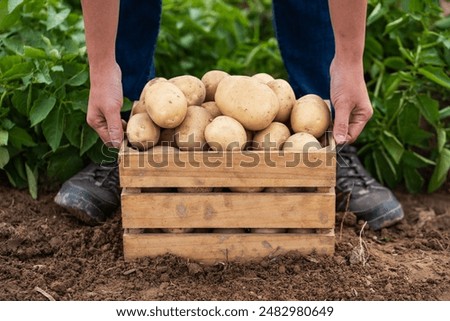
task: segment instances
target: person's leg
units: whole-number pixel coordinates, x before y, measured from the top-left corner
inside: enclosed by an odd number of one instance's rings
[[[147,81],[154,76],[153,57],[158,35],[162,6],[161,0],[125,0],[120,2],[120,10],[118,32],[116,42],[116,59],[122,71],[123,95],[133,101],[139,99],[140,94]],[[88,224],[99,224],[114,214],[120,205],[120,192],[117,164],[104,165],[90,164],[88,166],[64,183],[55,198],[56,203],[66,208],[70,214]]]
[[[316,94],[325,99],[329,99],[330,93],[330,82],[329,69],[334,53],[334,39],[330,16],[328,10],[328,0],[316,0],[312,1],[302,0],[273,0],[274,24],[277,38],[285,67],[289,75],[289,81],[295,92],[297,97],[307,94]]]
[[[330,82],[329,67],[334,55],[334,39],[328,6],[328,0],[274,0],[273,4],[276,33],[284,63],[289,75],[289,81],[298,97],[307,94],[316,94],[325,99],[330,99]],[[337,180],[336,184],[337,200],[337,210],[354,212],[358,218],[367,221],[370,227],[375,230],[390,226],[402,219],[404,215],[400,204],[390,190],[376,182],[363,167],[357,156],[355,147],[345,146],[339,153],[337,168]]]
[[[116,45],[116,59],[122,71],[123,95],[131,100],[138,100],[142,90],[148,80],[154,77],[154,66],[153,59],[157,41],[159,30],[162,6],[161,0],[128,0],[121,1],[120,8],[119,24]]]

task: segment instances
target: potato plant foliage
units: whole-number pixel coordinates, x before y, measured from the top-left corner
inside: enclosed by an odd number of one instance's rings
[[[0,170],[5,172],[11,184],[19,188],[28,187],[32,196],[36,197],[40,180],[60,182],[77,172],[89,159],[98,162],[107,157],[101,142],[96,134],[85,122],[89,85],[89,79],[82,17],[78,0],[1,0],[0,5]],[[361,154],[368,169],[382,182],[392,187],[402,183],[412,192],[420,192],[426,183],[428,191],[434,191],[445,182],[450,164],[450,146],[448,142],[450,109],[449,104],[450,20],[443,17],[436,0],[370,0],[369,5],[365,68],[369,90],[376,112],[358,142]],[[156,53],[157,75],[168,78],[184,74],[200,77],[208,70],[219,69],[235,74],[269,73],[276,78],[287,78],[274,36],[270,0],[245,1],[201,0],[164,0],[162,25]],[[126,102],[124,109],[130,109],[130,103]]]

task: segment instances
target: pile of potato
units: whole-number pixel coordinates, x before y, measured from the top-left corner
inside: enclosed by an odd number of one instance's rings
[[[209,150],[227,151],[248,149],[267,150],[309,151],[322,148],[319,140],[330,126],[330,110],[326,102],[317,95],[306,95],[296,100],[294,92],[288,82],[282,79],[275,79],[264,72],[251,77],[247,76],[230,75],[224,71],[212,70],[203,75],[202,79],[189,75],[178,76],[170,79],[156,78],[148,82],[143,90],[139,101],[135,102],[127,127],[127,137],[130,144],[140,150],[147,150],[157,145],[166,145],[186,151]]]
[[[201,151],[207,150],[226,151],[250,149],[261,150],[312,151],[322,148],[320,139],[329,127],[331,119],[329,105],[317,95],[306,95],[297,100],[293,90],[288,82],[282,79],[275,79],[270,75],[262,73],[251,76],[230,75],[224,71],[212,70],[203,75],[202,79],[189,75],[178,76],[170,79],[156,78],[148,82],[143,90],[139,100],[133,106],[126,132],[128,140],[132,147],[141,150],[166,148],[187,151]],[[230,192],[297,192],[302,190],[294,187],[288,188],[245,188],[229,187]],[[178,192],[213,192],[217,190],[212,188],[179,188]],[[266,233],[283,232],[279,229],[255,229],[251,232]],[[192,229],[165,229],[164,232],[178,233],[192,232]],[[213,232],[222,233],[238,232],[234,229],[219,229]]]

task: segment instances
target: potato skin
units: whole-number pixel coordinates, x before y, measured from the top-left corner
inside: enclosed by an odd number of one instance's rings
[[[264,191],[264,187],[229,187],[229,189],[231,192],[242,193],[258,193]]]
[[[214,99],[217,88],[218,85],[223,78],[230,76],[229,74],[223,71],[219,70],[212,70],[207,72],[202,76],[201,81],[204,83],[206,91],[205,102],[214,101]]]
[[[322,148],[318,140],[312,135],[304,132],[300,132],[293,135],[288,138],[285,142],[283,146],[283,151],[300,152],[308,152],[318,150]]]
[[[290,130],[287,126],[282,123],[278,122],[273,122],[266,128],[260,131],[256,132],[253,138],[253,147],[258,150],[280,150],[285,141],[291,136]]]
[[[222,114],[220,111],[220,110],[217,105],[214,101],[207,101],[202,104],[202,108],[203,107],[208,111],[209,111],[212,117],[215,118],[222,115]]]
[[[142,100],[137,100],[139,101],[134,101],[131,111],[131,116],[140,113],[147,113],[145,106]]]
[[[278,113],[279,109],[279,104],[278,99],[274,92],[266,85],[253,78],[245,76],[231,76],[223,79],[218,85],[215,97],[216,103],[223,115],[230,116],[237,120],[247,129],[254,131],[262,130],[270,125]]]
[[[175,137],[177,146],[181,150],[203,150],[206,144],[205,134],[205,129],[207,125],[209,125],[213,118],[209,112],[203,107],[197,106],[188,107],[186,116],[182,123],[175,129]]]
[[[159,139],[160,133],[160,129],[152,120],[147,113],[140,113],[132,116],[129,120],[127,126],[127,137],[130,144],[134,147],[140,150],[146,150],[156,145]]]
[[[158,82],[152,85],[146,90],[144,103],[148,114],[157,125],[163,128],[174,128],[180,125],[186,116],[188,104],[186,98],[181,90],[177,86],[167,81],[165,82]]]
[[[236,120],[230,117],[226,116],[219,116],[214,119],[210,124],[206,126],[205,131],[205,138],[209,145],[213,150],[223,151],[238,150],[242,150],[245,146],[247,142],[247,135],[245,130],[243,126]]]
[[[201,80],[194,76],[188,75],[182,75],[169,79],[169,81],[178,87],[184,94],[187,100],[188,106],[196,105],[199,106],[205,101],[206,91],[204,83]]]
[[[275,79],[270,75],[266,73],[258,73],[254,75],[251,77],[257,80],[262,83],[267,84]]]
[[[177,147],[175,136],[176,130],[175,128],[163,128],[161,131],[158,145],[164,146]]]
[[[144,102],[145,98],[145,93],[148,88],[152,85],[159,82],[163,82],[167,81],[167,79],[163,77],[155,77],[147,82],[142,91],[140,97],[140,101]]]
[[[302,97],[296,101],[291,113],[291,124],[292,128],[295,133],[302,132],[306,132],[311,134],[317,138],[321,137],[330,126],[331,118],[330,110],[328,106],[322,98],[314,94],[310,94]]]
[[[276,95],[278,99],[280,108],[278,113],[274,120],[274,121],[278,122],[285,123],[289,121],[292,109],[296,100],[295,94],[290,84],[286,80],[282,79],[276,79],[267,83],[267,85],[273,90]]]

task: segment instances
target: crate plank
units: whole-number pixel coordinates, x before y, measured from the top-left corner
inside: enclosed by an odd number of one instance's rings
[[[128,193],[126,188],[122,193],[122,223],[124,228],[180,228],[184,227],[205,228],[218,228],[222,227],[233,228],[330,228],[335,224],[334,210],[335,206],[335,197],[334,190],[327,193],[207,193],[203,194],[193,193],[142,193],[138,194]]]
[[[124,145],[119,155],[120,183],[122,187],[243,187],[253,186],[257,187],[261,186],[284,187],[320,187],[335,186],[336,159],[334,150],[330,148],[324,148],[318,151],[307,153],[283,152],[273,151],[269,152],[259,151],[225,152],[165,152],[137,152]]]
[[[305,255],[316,253],[322,255],[332,255],[334,251],[334,232],[327,234],[212,234],[123,234],[125,260],[129,260],[141,257],[154,257],[168,253],[205,263],[212,264],[217,262],[238,261],[251,261],[270,256],[277,256],[292,251]]]

